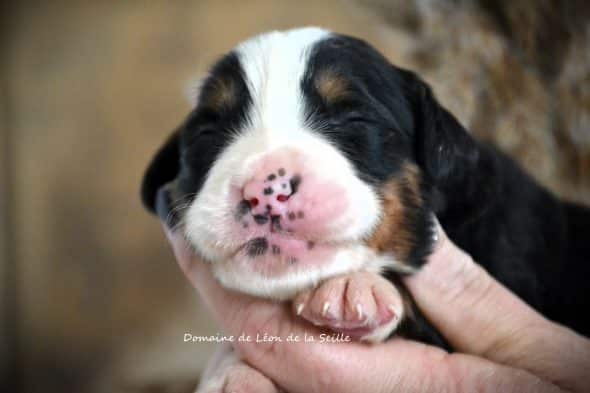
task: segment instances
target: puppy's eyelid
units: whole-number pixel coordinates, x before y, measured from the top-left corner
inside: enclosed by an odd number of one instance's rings
[[[347,116],[339,118],[332,119],[322,122],[322,129],[329,131],[338,131],[349,126],[353,124],[367,124],[374,123],[369,119],[359,115],[352,116]]]

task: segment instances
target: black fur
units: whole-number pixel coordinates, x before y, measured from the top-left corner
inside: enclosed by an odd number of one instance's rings
[[[238,129],[241,124],[248,121],[246,114],[251,104],[251,100],[237,55],[232,52],[220,59],[212,69],[210,75],[203,83],[198,100],[199,104],[189,115],[158,152],[148,167],[141,186],[141,195],[144,205],[150,211],[156,213],[167,223],[174,224],[181,208],[191,201],[202,186],[209,170],[229,139],[228,135],[232,129]],[[215,95],[220,86],[220,82],[231,87],[234,100],[223,105],[216,105],[211,102],[211,96]],[[165,192],[157,192],[160,188],[175,180],[174,187],[167,187]]]
[[[584,314],[590,307],[589,285],[590,271],[590,210],[584,207],[562,202],[540,186],[508,157],[494,148],[473,139],[458,121],[436,101],[428,86],[413,73],[393,66],[371,46],[355,38],[336,35],[314,46],[301,86],[306,100],[308,124],[334,142],[355,166],[360,177],[377,189],[388,181],[402,175],[404,164],[413,163],[421,169],[420,190],[423,203],[418,206],[402,194],[406,212],[406,223],[415,236],[415,244],[407,262],[417,266],[423,264],[431,246],[431,213],[435,213],[449,237],[501,282],[546,316],[590,336],[590,324]],[[215,86],[214,77],[230,78],[234,83],[237,104],[221,109],[200,105],[191,114],[178,133],[160,152],[148,170],[142,188],[143,202],[154,212],[157,189],[177,177],[180,196],[189,197],[199,190],[210,167],[228,139],[226,133],[246,121],[246,113],[251,102],[237,57],[231,53],[216,65],[201,94],[201,101],[206,103]],[[325,101],[314,85],[316,75],[327,70],[349,82],[347,93],[341,100]],[[411,337],[444,347],[444,340],[416,310],[416,319],[405,321],[402,330]],[[391,279],[401,285],[394,275],[389,274]]]

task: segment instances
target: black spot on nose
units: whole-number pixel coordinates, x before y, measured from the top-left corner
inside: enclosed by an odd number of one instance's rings
[[[279,170],[279,176],[285,176],[285,169],[281,168]]]
[[[269,195],[273,194],[273,189],[270,187],[268,187],[263,190],[264,195]]]
[[[276,177],[276,175],[274,174],[270,174],[267,178],[267,180],[271,181],[275,179]]]
[[[291,221],[295,220],[296,216],[297,215],[293,212],[289,212],[288,215],[289,220],[291,220]]]
[[[290,182],[292,193],[292,194],[296,193],[302,181],[301,176],[297,175],[296,175],[291,178]]]
[[[253,216],[255,222],[260,225],[263,225],[267,223],[269,219],[268,216],[259,214]]]
[[[308,241],[307,244],[307,248],[310,250],[314,248],[315,247],[315,243],[312,241]]]
[[[265,254],[268,249],[268,243],[267,239],[263,237],[258,237],[260,238],[255,238],[249,241],[246,246],[246,252],[248,256],[253,257],[259,256]]]

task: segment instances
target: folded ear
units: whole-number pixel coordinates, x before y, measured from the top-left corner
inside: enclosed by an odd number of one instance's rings
[[[144,175],[141,187],[141,198],[144,205],[150,212],[157,214],[165,220],[168,218],[169,204],[169,194],[164,187],[174,181],[178,176],[180,167],[179,136],[181,127],[178,127],[168,138],[164,144],[159,149],[149,165]]]
[[[477,143],[455,117],[439,104],[434,97],[429,86],[415,77],[415,87],[417,99],[415,103],[417,148],[416,152],[418,161],[432,181],[439,187],[456,183],[477,166],[480,150]]]
[[[433,203],[433,209],[437,212],[444,210],[462,210],[466,213],[483,206],[482,200],[492,192],[494,185],[489,177],[494,171],[494,155],[490,154],[487,146],[476,141],[459,122],[456,118],[438,103],[428,85],[411,72],[407,72],[408,89],[413,108],[415,123],[415,151],[417,163],[421,167],[426,180],[432,186],[437,194]]]

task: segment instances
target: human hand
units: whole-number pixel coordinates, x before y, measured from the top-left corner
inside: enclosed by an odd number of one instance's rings
[[[515,296],[490,276],[466,254],[452,243],[439,227],[439,240],[427,264],[417,273],[406,278],[405,282],[422,312],[458,352],[451,355],[440,349],[397,337],[376,346],[356,342],[344,343],[280,343],[276,342],[258,343],[235,342],[234,347],[244,360],[289,392],[429,392],[452,391],[553,392],[565,391],[584,392],[590,388],[590,377],[586,371],[590,363],[590,341],[568,329],[547,320]],[[256,298],[226,290],[213,277],[208,265],[192,255],[180,234],[174,234],[166,230],[178,263],[225,331],[237,337],[243,333],[254,337],[261,331],[271,336],[285,337],[291,334],[303,337],[305,333],[318,337],[321,331],[295,315],[287,305]]]

